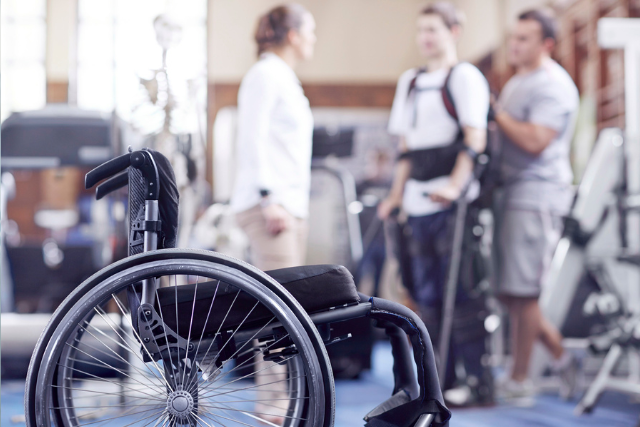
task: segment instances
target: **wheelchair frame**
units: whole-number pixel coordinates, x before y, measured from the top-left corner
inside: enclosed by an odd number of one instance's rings
[[[223,345],[218,340],[216,360],[230,341],[235,349],[240,342],[240,349],[265,337],[275,337],[284,329],[289,335],[287,345],[282,352],[271,356],[268,351],[277,341],[265,349],[259,346],[257,350],[280,365],[288,354],[296,363],[305,362],[304,368],[311,379],[311,389],[303,389],[325,408],[314,407],[309,403],[295,406],[296,410],[314,414],[311,418],[287,418],[284,425],[324,426],[331,427],[334,421],[335,395],[333,380],[325,346],[345,338],[331,336],[330,324],[367,316],[374,320],[379,328],[384,328],[390,340],[394,359],[394,389],[391,397],[368,413],[364,418],[368,427],[420,427],[448,425],[450,413],[443,403],[433,352],[425,326],[416,314],[400,304],[360,294],[360,302],[326,309],[309,314],[282,285],[255,267],[230,257],[208,251],[171,249],[158,250],[160,178],[153,152],[145,149],[128,153],[105,163],[87,174],[85,184],[88,189],[105,179],[96,189],[98,198],[127,185],[138,185],[129,182],[128,169],[138,170],[144,179],[144,221],[130,219],[132,227],[143,232],[143,253],[126,258],[101,270],[78,287],[56,311],[36,345],[27,376],[25,403],[27,425],[80,425],[73,399],[69,398],[66,406],[56,406],[55,392],[49,389],[62,386],[55,382],[55,376],[75,368],[59,362],[66,345],[73,347],[72,338],[86,332],[90,326],[82,313],[101,310],[100,299],[110,295],[117,301],[116,293],[128,289],[140,290],[134,327],[134,303],[130,313],[131,329],[137,340],[145,365],[163,362],[166,375],[167,409],[172,415],[158,425],[210,425],[198,417],[198,375],[204,375],[203,360],[196,360],[205,332],[203,328],[197,350],[190,341],[191,324],[187,340],[164,321],[160,299],[155,300],[160,284],[158,276],[184,270],[181,274],[217,278],[219,287],[221,278],[240,289],[246,291],[271,310],[275,317],[264,326],[241,329],[251,311]],[[177,378],[168,379],[167,365],[183,367],[183,377],[195,378],[195,392],[184,388]],[[233,306],[233,302],[218,330],[205,344],[210,349],[221,335],[220,330]],[[189,401],[189,415],[175,410],[179,398],[181,403]],[[175,328],[179,328],[177,283]],[[168,363],[167,355],[175,354],[176,362]],[[222,366],[237,355],[238,350],[222,362]],[[208,312],[213,306],[218,290],[217,286]],[[412,350],[407,340],[407,334],[413,345]],[[413,361],[417,368],[417,376],[413,369]],[[61,345],[64,336],[70,337]]]

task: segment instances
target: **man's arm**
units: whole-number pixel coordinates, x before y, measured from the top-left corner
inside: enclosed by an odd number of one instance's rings
[[[496,121],[509,140],[528,153],[537,156],[545,150],[558,134],[556,130],[529,122],[521,122],[512,118],[506,111],[499,111],[496,115]]]
[[[465,151],[461,151],[458,155],[453,169],[450,175],[450,181],[448,185],[431,193],[430,196],[433,201],[448,204],[458,199],[466,185],[471,179],[474,167],[475,160]],[[464,131],[465,138],[464,141],[465,145],[477,153],[483,153],[486,147],[486,129],[476,128],[465,126]]]
[[[393,209],[401,205],[404,192],[404,188],[406,183],[409,178],[411,171],[411,164],[409,158],[403,158],[398,160],[394,172],[394,178],[391,190],[387,198],[380,203],[378,207],[378,215],[382,220],[387,219]],[[406,143],[404,137],[400,137],[400,152],[403,153],[407,151]]]

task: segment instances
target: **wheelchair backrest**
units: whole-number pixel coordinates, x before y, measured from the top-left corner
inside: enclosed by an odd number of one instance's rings
[[[179,192],[176,184],[174,172],[169,160],[159,152],[149,149],[144,149],[125,154],[102,164],[88,173],[85,178],[85,188],[90,188],[99,182],[104,181],[95,189],[98,200],[111,192],[128,185],[129,199],[128,207],[129,215],[129,247],[128,251],[129,255],[135,255],[144,251],[144,232],[150,232],[157,233],[157,249],[175,247],[177,238]],[[157,200],[158,212],[157,218],[145,217],[147,202]]]

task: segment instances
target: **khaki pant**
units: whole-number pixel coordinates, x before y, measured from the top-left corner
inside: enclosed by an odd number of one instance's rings
[[[290,227],[274,236],[267,229],[265,220],[262,214],[260,206],[256,206],[236,215],[237,223],[249,237],[251,254],[252,264],[264,271],[303,265],[306,255],[306,245],[308,230],[306,220],[291,216]]]
[[[252,263],[262,271],[303,265],[306,254],[306,244],[308,231],[306,220],[291,216],[289,228],[274,236],[267,229],[265,220],[259,205],[246,211],[237,214],[236,219],[238,224],[249,237]],[[261,353],[257,353],[256,358],[256,379],[257,402],[255,408],[255,415],[272,423],[281,424],[284,420],[289,402],[287,398],[287,371],[286,366],[264,361]]]

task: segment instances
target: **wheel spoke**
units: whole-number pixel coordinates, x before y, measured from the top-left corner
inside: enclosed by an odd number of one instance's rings
[[[193,323],[193,319],[195,315],[195,305],[197,296],[198,280],[196,280],[192,305],[191,315],[190,317],[189,328],[187,336],[187,352],[188,352],[191,336],[192,327]],[[185,367],[183,371],[181,384],[184,384],[187,368],[185,362]],[[178,301],[176,296],[176,309],[177,311]],[[195,366],[191,369],[198,369]],[[176,287],[176,293],[177,291],[177,285]]]
[[[127,350],[137,358],[141,362],[146,365],[139,353],[129,346],[118,342],[99,329],[89,324],[88,322],[87,326],[91,326],[97,331],[104,335],[123,348]],[[108,316],[104,316],[95,308],[97,313],[102,317],[105,321],[118,336],[126,344],[127,340],[119,334],[111,324],[112,323],[108,320]],[[148,370],[154,374],[158,380],[166,382],[166,378],[157,376],[151,369]],[[123,316],[128,317],[130,320],[131,325],[133,325],[131,321],[131,314],[129,311],[129,316],[123,313]],[[117,327],[122,330],[125,336],[128,336],[121,327]],[[129,335],[132,341],[136,341],[134,337]],[[130,366],[134,366],[132,363]]]
[[[132,412],[125,414],[116,416],[87,423],[81,424],[79,425],[83,426],[92,425],[97,423],[101,423],[118,419],[135,415],[138,415],[152,411],[154,409],[147,409],[149,410],[144,410],[136,412]],[[162,414],[166,409],[166,408],[161,411],[157,411],[138,420],[134,423],[140,422],[152,417],[155,417]]]
[[[119,383],[103,378],[97,376],[70,366],[57,364],[60,366],[64,366],[65,368],[73,370],[80,373],[84,375],[88,375],[97,379],[98,379],[98,382],[109,383],[116,385],[123,388],[127,388],[136,392],[144,394],[153,398],[157,398],[158,397],[144,392],[139,389],[134,389],[130,387],[125,386],[123,383]],[[143,384],[144,388],[149,388],[145,385]],[[56,387],[62,387],[60,386],[53,386]]]
[[[112,366],[105,362],[101,361],[92,355],[72,345],[73,344],[66,343],[68,346],[90,357],[95,360],[99,363],[102,363],[104,366],[109,368],[138,383],[143,386],[147,385],[143,383],[127,374],[120,370]],[[83,345],[87,345],[86,343]]]
[[[151,361],[156,367],[156,368],[160,374],[164,379],[168,388],[172,391],[174,391],[169,382],[164,375],[144,344],[141,344],[141,348],[142,347]],[[135,328],[133,325],[131,317],[129,320],[130,322],[131,328],[133,332],[136,336],[140,343],[144,342],[143,341],[135,330]],[[116,295],[112,294],[112,296],[118,306],[124,314],[122,302],[118,299]],[[138,296],[136,292],[136,297],[139,303],[140,301]]]
[[[272,364],[267,367],[261,369],[228,382],[221,385],[217,387],[215,387],[209,390],[209,392],[211,392],[219,389],[219,388],[253,376],[265,371],[271,369],[276,366],[281,366],[277,363],[273,362]],[[285,362],[292,359],[292,358],[296,356],[297,355],[293,355],[283,361],[284,362]],[[260,374],[263,375],[271,375],[269,374]]]
[[[110,349],[114,355],[118,357],[129,366],[135,369],[139,373],[146,378],[151,379],[146,373],[120,356],[120,355]],[[83,361],[78,359],[70,358],[70,360],[76,361],[82,363],[88,363],[95,366],[106,366],[111,367],[111,366],[102,361],[101,361],[94,357],[89,356],[98,361],[98,363],[94,363]],[[83,345],[103,354],[110,356],[103,351],[92,346],[87,343],[83,343]],[[121,373],[129,378],[134,379],[119,370],[112,368],[120,373]],[[156,375],[154,375],[155,378],[161,381]],[[152,373],[154,372],[149,369],[147,370]],[[88,333],[93,336],[90,332],[86,331]],[[77,349],[78,351],[82,352],[81,350]],[[167,384],[161,384],[166,385]]]
[[[222,374],[220,377],[216,378],[218,381],[226,376],[230,375],[230,374],[246,364],[250,359],[248,359],[236,366],[230,370]],[[284,339],[290,335],[288,334],[287,334],[276,340],[270,344],[266,347],[265,346],[265,350],[269,350],[276,344]],[[255,361],[250,364],[245,366],[245,368],[246,368],[257,365],[260,361]]]
[[[197,254],[180,255],[167,252],[137,259],[112,272],[107,270],[82,286],[78,299],[65,305],[65,320],[50,327],[54,337],[43,348],[44,360],[54,360],[53,364],[42,364],[35,391],[39,402],[44,403],[43,425],[145,427],[223,427],[268,425],[278,427],[285,418],[284,426],[321,426],[322,414],[333,408],[333,395],[326,401],[323,395],[326,367],[326,355],[315,353],[314,348],[321,343],[314,334],[308,334],[309,318],[297,316],[275,291],[248,272],[234,274],[234,260],[214,261],[215,255]],[[148,314],[137,308],[141,303],[140,282],[158,285],[148,302],[154,307],[153,325]],[[150,336],[143,328],[153,326]]]

